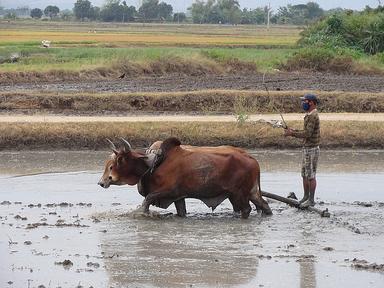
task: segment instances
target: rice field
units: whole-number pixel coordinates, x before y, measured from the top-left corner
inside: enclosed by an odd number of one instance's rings
[[[255,63],[262,72],[272,69],[279,63],[285,61],[294,51],[293,47],[298,39],[300,30],[295,27],[273,27],[269,30],[262,26],[188,25],[152,24],[71,23],[55,22],[49,23],[17,21],[13,23],[0,22],[0,59],[6,59],[13,53],[19,54],[21,59],[16,63],[3,63],[0,67],[0,72],[65,70],[70,71],[77,71],[102,67],[110,67],[112,63],[121,61],[122,59],[142,64],[168,57],[177,57],[183,59],[195,59],[200,62],[211,61],[218,63],[233,59]],[[41,46],[41,40],[51,40],[51,47],[47,49]]]
[[[159,43],[162,45],[220,45],[287,45],[293,46],[299,38],[300,28],[293,26],[272,26],[269,30],[265,26],[245,25],[239,25],[235,26],[227,25],[165,24],[100,23],[94,22],[85,23],[75,22],[63,22],[19,21],[12,22],[0,21],[0,42],[9,43],[7,42],[16,43],[32,41],[40,41],[49,37],[51,41],[77,43],[81,43],[89,41],[97,43],[126,43],[127,45],[138,44],[154,44]]]
[[[87,44],[104,45],[113,45],[119,47],[125,47],[131,45],[153,45],[176,46],[218,46],[222,47],[229,46],[233,47],[256,46],[293,46],[298,39],[296,35],[262,33],[253,35],[237,35],[233,33],[225,35],[220,34],[212,35],[180,34],[159,34],[154,31],[153,33],[127,32],[87,32],[37,31],[24,31],[0,30],[1,45],[10,45],[18,43],[39,43],[43,40],[47,39],[55,43],[57,48],[64,44],[76,44],[83,45]]]

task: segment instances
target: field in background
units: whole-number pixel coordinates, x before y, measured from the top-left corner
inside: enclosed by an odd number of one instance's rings
[[[293,26],[271,26],[269,30],[265,26],[245,25],[237,25],[156,24],[88,23],[80,23],[45,21],[18,20],[9,22],[5,21],[0,22],[0,73],[29,72],[50,73],[49,78],[57,78],[57,81],[66,81],[68,77],[60,78],[58,71],[69,73],[83,71],[90,72],[99,78],[115,78],[118,73],[127,73],[131,75],[143,75],[156,74],[156,69],[166,70],[166,73],[180,73],[194,76],[200,69],[206,73],[221,74],[246,72],[273,72],[277,70],[298,71],[313,71],[360,74],[384,74],[384,61],[378,56],[371,56],[360,53],[351,54],[346,52],[333,54],[331,58],[318,52],[314,47],[309,54],[295,45],[300,37],[301,28]],[[51,40],[51,47],[47,49],[41,46],[41,40]],[[18,78],[14,75],[0,75],[2,81],[7,78]],[[19,57],[17,62],[9,61],[15,53]],[[73,75],[69,78],[75,78],[79,75]],[[133,65],[132,73],[128,72]],[[154,62],[156,67],[150,67]],[[44,79],[44,75],[38,77]]]
[[[177,57],[181,60],[195,61],[204,64],[212,65],[233,59],[255,64],[259,71],[270,71],[288,58],[293,52],[294,46],[299,37],[300,29],[296,27],[273,27],[268,30],[263,26],[188,25],[146,24],[62,23],[22,22],[11,23],[0,22],[0,58],[6,58],[13,53],[17,53],[21,56],[17,63],[3,63],[0,67],[0,72],[21,71],[48,71],[53,69],[57,70],[76,71],[105,67],[109,68],[113,64],[122,60],[135,62],[141,65],[164,58]],[[52,41],[50,49],[41,47],[41,40]]]
[[[205,37],[222,39],[222,44],[229,43],[241,44],[241,40],[236,39],[249,39],[245,42],[252,43],[258,43],[262,39],[270,39],[267,41],[261,41],[269,44],[294,45],[298,39],[301,28],[294,26],[271,26],[269,30],[265,26],[245,25],[237,25],[239,26],[204,24],[200,25],[192,24],[137,24],[131,23],[127,24],[117,23],[104,23],[92,22],[88,23],[74,22],[57,22],[27,21],[16,21],[14,22],[0,21],[1,30],[7,31],[6,36],[10,31],[19,32],[19,35],[24,35],[22,39],[7,39],[7,41],[12,42],[16,40],[16,42],[33,40],[40,31],[42,36],[47,35],[55,35],[55,33],[69,33],[73,35],[85,35],[88,39],[101,40],[108,35],[131,35],[164,36],[168,35],[179,36],[184,36],[175,42],[180,45],[187,44],[183,41],[187,38]],[[120,42],[125,42],[124,39],[116,39]],[[71,42],[78,42],[80,40],[74,41],[70,39]],[[36,32],[28,36],[32,31]],[[55,40],[61,41],[60,37]],[[199,42],[191,40],[192,43]],[[153,41],[146,41],[150,43]],[[205,45],[205,43],[200,44]]]
[[[0,95],[0,111],[7,114],[20,113],[47,113],[71,115],[112,115],[142,113],[198,113],[203,115],[219,113],[233,114],[237,123],[187,123],[182,121],[175,123],[33,123],[0,123],[0,146],[6,149],[64,148],[69,149],[97,149],[105,146],[105,137],[115,137],[126,136],[141,144],[173,135],[181,138],[184,143],[199,145],[217,145],[228,144],[250,148],[295,147],[301,146],[301,142],[281,136],[283,130],[247,121],[249,113],[281,113],[297,112],[300,108],[299,97],[307,90],[315,91],[322,99],[322,112],[382,112],[384,103],[381,77],[360,66],[380,63],[372,57],[364,56],[356,60],[330,58],[329,62],[336,70],[328,69],[328,63],[325,70],[311,70],[311,65],[325,62],[321,54],[317,55],[315,48],[305,59],[296,45],[301,30],[297,27],[273,27],[269,30],[258,26],[196,25],[93,23],[75,23],[31,21],[2,22],[0,24],[0,82],[4,90]],[[381,123],[348,121],[342,122],[324,121],[322,125],[322,146],[329,148],[342,147],[383,148],[383,128]],[[293,72],[277,72],[297,54],[297,63],[306,65]],[[42,48],[41,40],[51,40],[51,48]],[[300,128],[303,122],[293,122],[291,127]],[[14,53],[18,58],[14,61],[9,61]],[[384,72],[384,63],[376,69]],[[265,78],[261,72],[273,72]],[[266,82],[271,91],[265,91]],[[118,78],[124,72],[125,79]]]
[[[39,48],[37,43],[30,45],[24,43],[5,47],[0,47],[0,55],[9,55],[15,51],[19,52],[21,57],[18,63],[5,63],[1,65],[0,72],[21,71],[36,71],[63,70],[76,71],[94,69],[101,67],[105,67],[109,68],[111,65],[129,61],[134,62],[139,65],[143,65],[157,60],[173,58],[177,57],[185,61],[192,61],[214,65],[224,61],[236,58],[241,61],[248,62],[253,62],[260,71],[268,70],[272,69],[281,62],[286,60],[293,52],[292,49],[269,49],[269,50],[253,48],[196,48],[174,47],[129,47],[123,48],[109,47],[64,47],[48,49]]]

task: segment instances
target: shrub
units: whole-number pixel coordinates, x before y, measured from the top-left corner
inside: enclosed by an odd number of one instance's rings
[[[374,54],[384,51],[384,20],[380,21],[382,22],[377,21],[370,24],[366,30],[364,30],[364,37],[362,41],[365,53]]]
[[[323,48],[303,48],[296,53],[288,60],[286,64],[284,64],[282,68],[286,70],[291,71],[306,69],[314,71],[326,71],[328,63],[334,58],[334,54],[331,50]]]
[[[368,54],[375,54],[384,51],[384,12],[378,11],[374,13],[360,12],[362,13],[341,13],[332,15],[312,25],[302,32],[299,44],[304,47],[311,46],[322,47],[332,49],[347,48],[359,51],[363,51]]]
[[[338,73],[357,73],[356,68],[353,57],[347,53],[341,53],[339,54],[332,50],[324,48],[315,48],[305,48],[301,49],[296,53],[288,60],[286,64],[281,65],[281,69],[289,71],[298,71],[302,70],[335,72]]]
[[[377,53],[375,56],[375,58],[379,63],[384,64],[384,52],[380,52],[382,53]]]

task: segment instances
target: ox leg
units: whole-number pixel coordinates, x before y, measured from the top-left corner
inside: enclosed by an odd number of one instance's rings
[[[252,209],[249,203],[249,201],[245,201],[242,197],[229,197],[229,199],[233,207],[234,213],[241,213],[241,218],[246,219],[248,218]],[[240,194],[242,193],[238,193],[236,194]]]
[[[178,200],[174,202],[176,208],[177,214],[177,215],[181,217],[185,217],[186,215],[186,207],[185,200],[184,198],[179,200]]]
[[[241,212],[241,218],[246,219],[248,218],[252,209],[248,202],[242,209]]]
[[[256,210],[258,214],[262,212],[261,208],[260,207],[256,202],[251,200],[251,201],[255,206]]]
[[[273,214],[271,209],[266,201],[261,197],[260,196],[260,200],[262,204],[262,206],[261,204],[262,213],[266,215],[271,215]]]
[[[255,205],[257,210],[260,209],[261,209],[263,214],[266,215],[272,215],[272,211],[269,206],[267,202],[262,198],[262,195],[260,189],[260,185],[258,181],[254,186],[250,192],[250,198],[249,200]]]
[[[272,211],[269,206],[267,202],[260,196],[254,194],[252,195],[251,196],[251,202],[255,205],[257,210],[260,209],[261,209],[262,213],[266,215],[272,215]]]
[[[233,208],[233,212],[235,216],[239,216],[237,215],[239,214],[241,210],[239,206],[236,203],[232,197],[227,198],[229,199],[230,203],[231,203]]]
[[[147,195],[142,203],[142,205],[141,207],[144,213],[149,213],[149,206],[153,204],[155,201],[157,197],[157,194],[151,194]]]
[[[147,214],[149,213],[149,209],[150,203],[149,204],[146,198],[145,198],[142,203],[141,207],[141,211],[142,209],[143,213],[147,213]]]

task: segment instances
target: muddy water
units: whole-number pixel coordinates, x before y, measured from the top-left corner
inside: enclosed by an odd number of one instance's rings
[[[332,213],[331,218],[322,218],[315,214],[296,210],[276,202],[269,203],[275,215],[264,218],[253,211],[249,219],[243,220],[233,216],[230,204],[226,201],[213,212],[196,200],[187,200],[188,217],[182,220],[174,216],[175,210],[172,206],[166,210],[152,208],[150,217],[135,211],[142,199],[134,187],[114,187],[104,190],[96,186],[107,152],[82,152],[0,152],[0,161],[0,287],[78,287],[325,287],[384,287],[384,271],[372,263],[384,264],[384,151],[322,151],[318,183],[317,201],[322,203],[318,208],[328,208]],[[292,191],[301,196],[299,168],[300,155],[292,151],[254,151],[263,169],[262,184],[263,189],[283,196]],[[70,260],[71,265],[63,265],[64,260]]]

